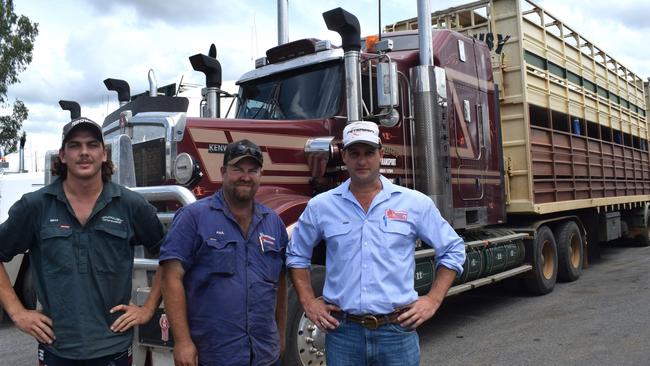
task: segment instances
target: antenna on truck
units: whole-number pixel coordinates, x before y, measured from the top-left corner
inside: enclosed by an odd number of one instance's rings
[[[378,0],[378,41],[381,41],[381,36],[382,32],[381,25],[381,0]]]

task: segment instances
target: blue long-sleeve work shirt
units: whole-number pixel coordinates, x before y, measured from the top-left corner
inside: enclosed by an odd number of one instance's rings
[[[350,181],[346,181],[338,187],[311,199],[294,230],[287,251],[287,268],[309,268],[313,249],[322,239],[326,242],[326,275],[323,296],[328,302],[338,305],[342,310],[354,314],[387,314],[399,307],[413,303],[418,296],[414,288],[414,256],[416,239],[420,239],[436,250],[436,268],[442,265],[461,274],[465,256],[464,243],[447,221],[443,219],[431,199],[422,193],[393,184],[381,175],[382,189],[373,200],[366,213],[349,189]]]

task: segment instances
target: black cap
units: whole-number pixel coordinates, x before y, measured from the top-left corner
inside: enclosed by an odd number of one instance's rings
[[[62,147],[66,143],[70,136],[70,134],[73,130],[83,128],[90,130],[100,142],[104,143],[101,127],[93,121],[87,118],[83,117],[79,117],[67,123],[63,128],[63,136]]]
[[[229,144],[226,148],[224,156],[223,165],[231,165],[235,164],[244,158],[248,157],[252,158],[262,166],[263,164],[263,157],[262,152],[259,146],[250,141],[246,139],[236,141]]]

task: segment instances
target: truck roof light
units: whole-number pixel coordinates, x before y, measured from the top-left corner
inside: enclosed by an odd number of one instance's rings
[[[366,52],[371,53],[375,52],[375,46],[379,41],[379,36],[377,35],[370,35],[365,37],[365,48]]]
[[[308,54],[312,54],[316,53],[316,43],[321,40],[311,38],[309,39],[302,39],[274,47],[266,51],[266,54],[269,64],[277,63]]]
[[[322,40],[317,42],[316,41],[315,48],[316,52],[332,49],[331,41],[327,40]]]
[[[256,69],[264,66],[268,65],[269,62],[268,61],[267,57],[262,57],[255,60],[255,67]]]

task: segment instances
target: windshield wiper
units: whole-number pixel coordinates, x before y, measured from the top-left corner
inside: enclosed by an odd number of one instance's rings
[[[264,103],[263,107],[258,109],[252,119],[256,119],[261,110],[265,110],[266,114],[269,119],[273,119],[272,116],[277,113],[279,117],[274,119],[280,119],[284,117],[280,104],[280,91],[282,82],[277,82],[272,88],[267,99]]]

